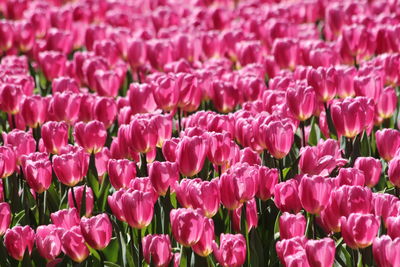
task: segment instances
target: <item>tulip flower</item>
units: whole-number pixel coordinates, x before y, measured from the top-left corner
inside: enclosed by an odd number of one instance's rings
[[[380,118],[385,119],[391,118],[396,109],[397,105],[397,97],[395,89],[392,87],[388,87],[384,88],[378,100],[377,99],[376,110]]]
[[[319,240],[308,240],[305,246],[306,253],[308,262],[309,262],[310,266],[321,267],[326,267],[333,266],[335,258],[335,249],[336,251],[335,242],[330,238],[324,238]]]
[[[61,252],[61,241],[59,236],[56,231],[56,227],[53,223],[48,225],[41,225],[37,228],[36,233],[35,243],[39,253],[42,257],[49,261],[54,260]]]
[[[264,201],[268,199],[273,195],[274,195],[274,190],[275,186],[278,182],[279,178],[279,174],[277,169],[268,169],[270,168],[263,166],[259,166],[258,169],[259,184],[257,193],[256,194],[257,197]]]
[[[2,132],[3,141],[5,146],[9,145],[13,148],[15,156],[16,156],[18,166],[21,162],[21,158],[23,155],[27,155],[31,153],[36,151],[36,143],[31,133],[26,132],[19,130],[15,129],[8,133]]]
[[[300,213],[296,214],[292,214],[285,212],[279,217],[279,219],[280,239],[289,239],[298,236],[303,236],[305,235],[306,225],[306,220],[304,216]]]
[[[326,179],[321,176],[314,176],[310,177],[306,176],[302,176],[301,181],[299,187],[299,197],[302,205],[304,209],[308,212],[312,214],[319,214],[327,205],[329,200],[332,187],[331,183]]]
[[[310,70],[307,75],[308,86],[309,85],[313,87],[317,96],[317,99],[325,103],[331,100],[336,96],[338,83],[338,78],[336,70],[332,67],[328,68],[319,67],[319,68]]]
[[[16,168],[16,159],[15,154],[11,145],[7,145],[9,146],[1,146],[0,149],[0,165],[4,166],[0,168],[0,178],[6,178],[12,174],[13,174]]]
[[[23,95],[23,93],[21,87],[17,85],[5,83],[2,83],[0,87],[0,110],[10,114],[17,114],[20,110],[21,102]]]
[[[155,148],[157,143],[157,136],[156,125],[146,118],[137,116],[138,117],[134,117],[129,125],[129,145],[132,150],[138,153],[147,153],[151,150]]]
[[[189,247],[195,245],[202,237],[204,231],[205,223],[206,219],[195,210],[181,208],[171,210],[170,214],[170,218],[172,233],[176,241],[184,246]]]
[[[282,182],[276,185],[274,189],[275,193],[275,196],[274,201],[276,206],[283,212],[289,212],[298,213],[301,209],[301,203],[298,194],[299,194],[298,190],[298,186],[299,186],[297,181],[293,179],[292,179],[285,182]]]
[[[289,239],[285,239],[281,240],[276,243],[276,251],[279,258],[282,263],[287,264],[288,264],[288,261],[293,260],[293,257],[297,257],[307,262],[307,259],[305,253],[305,247],[307,240],[304,236],[300,237],[300,236]],[[302,266],[301,263],[300,266]]]
[[[235,267],[242,266],[246,259],[246,242],[244,237],[240,234],[232,235],[234,234],[221,234],[220,239],[220,243],[219,247],[214,241],[213,246],[214,255],[219,264],[224,267]]]
[[[121,188],[128,188],[129,184],[130,181],[136,177],[136,165],[134,162],[124,159],[119,160],[111,159],[108,162],[107,169],[111,185],[117,190]]]
[[[197,254],[203,257],[206,257],[213,252],[213,248],[212,245],[215,239],[214,228],[214,223],[212,219],[205,219],[204,222],[204,229],[200,239],[197,243],[192,246],[193,251]]]
[[[28,156],[27,159],[23,161],[22,167],[26,180],[30,188],[34,190],[38,194],[42,193],[50,187],[52,179],[52,168],[51,163],[48,159],[30,160]]]
[[[384,160],[389,161],[395,156],[396,152],[400,147],[400,131],[395,129],[382,129],[384,130],[380,130],[376,131],[375,135],[376,139],[376,143],[379,154]]]
[[[396,216],[396,213],[397,207],[396,203],[399,202],[398,198],[393,195],[386,193],[373,193],[372,198],[372,213],[378,216],[381,216],[386,225],[387,223],[387,219],[392,216]]]
[[[170,111],[175,108],[178,102],[179,98],[179,87],[178,87],[174,77],[171,75],[166,75],[158,78],[154,81],[154,85],[153,92],[154,99],[158,106],[160,108],[165,111]]]
[[[108,204],[113,214],[117,219],[121,221],[126,222],[125,216],[124,215],[122,201],[122,197],[126,191],[125,189],[120,189],[113,194],[108,196],[108,199],[107,197]]]
[[[67,59],[65,55],[59,52],[53,51],[44,51],[39,53],[39,64],[46,78],[50,81],[54,80],[56,78],[64,75],[65,73],[65,68]]]
[[[117,106],[115,101],[113,98],[103,97],[97,97],[93,104],[93,115],[94,119],[99,121],[103,123],[105,127],[106,128],[110,128],[112,124],[113,124],[117,114]]]
[[[48,103],[47,99],[37,95],[33,96],[30,96],[25,98],[22,103],[21,106],[21,113],[23,117],[25,122],[28,126],[32,128],[36,128],[40,125],[41,125],[46,121],[48,108]]]
[[[277,39],[275,40],[273,45],[272,52],[277,63],[281,68],[287,68],[291,70],[294,70],[300,61],[300,57],[299,56],[300,52],[300,48],[298,43],[297,40],[286,38],[284,39]]]
[[[61,77],[54,79],[52,82],[52,92],[53,94],[59,92],[57,93],[62,93],[68,91],[72,92],[73,93],[80,93],[80,90],[78,82],[74,79],[69,77]]]
[[[338,77],[338,82],[337,93],[340,98],[344,99],[347,97],[351,97],[355,96],[354,86],[353,81],[357,74],[357,69],[354,67],[343,66],[343,67],[337,66],[339,67],[335,67]]]
[[[178,102],[178,107],[185,111],[190,112],[197,110],[200,104],[202,97],[202,90],[199,90],[199,83],[197,77],[191,74],[187,73],[178,73],[177,76],[177,84],[180,89],[179,101]]]
[[[55,212],[50,215],[52,221],[55,226],[58,227],[65,229],[70,229],[75,226],[79,226],[80,222],[80,219],[79,214],[76,208],[72,208],[70,209],[66,209]]]
[[[221,81],[216,81],[212,83],[213,93],[213,102],[215,107],[217,111],[223,113],[227,113],[231,111],[235,108],[239,101],[239,90],[230,83]]]
[[[285,157],[289,152],[291,148],[294,141],[294,135],[292,125],[285,123],[281,121],[274,121],[264,126],[261,126],[260,131],[264,132],[262,137],[261,137],[264,141],[268,151],[273,157],[277,159],[281,159]]]
[[[351,98],[347,98],[340,102],[336,102],[331,106],[332,118],[335,128],[337,132],[340,136],[344,136],[348,138],[353,138],[363,131],[366,126],[366,114],[364,109],[361,103],[357,99]]]
[[[365,177],[364,173],[360,170],[353,168],[341,168],[338,175],[334,180],[335,184],[338,187],[344,185],[364,186],[365,184]]]
[[[143,253],[145,261],[149,264],[153,263],[156,267],[168,266],[173,257],[170,239],[168,235],[147,235],[142,239]]]
[[[56,121],[64,121],[71,125],[77,121],[80,109],[81,103],[81,98],[79,94],[73,93],[69,91],[66,91],[62,93],[54,93],[49,103],[49,118],[50,118]]]
[[[138,67],[146,62],[146,44],[143,40],[135,39],[136,40],[132,40],[128,46],[128,50],[127,59],[130,65],[133,70],[136,70],[137,68]]]
[[[298,120],[302,121],[306,120],[312,116],[315,110],[316,106],[316,95],[313,87],[301,85],[294,88],[292,86],[286,90],[286,102],[290,111]]]
[[[94,197],[92,189],[88,186],[84,185],[83,186],[71,187],[68,192],[68,204],[70,208],[77,208],[77,209],[79,213],[81,212],[83,196],[83,193],[86,189],[85,202],[86,208],[85,212],[85,216],[87,217],[91,216],[93,210],[94,204]],[[74,198],[73,200],[72,190],[74,190],[73,194],[74,192],[77,207],[75,207]]]
[[[44,146],[45,146],[47,151],[50,153],[55,154],[59,154],[60,150],[61,149],[68,144],[68,127],[67,123],[63,122],[61,122],[49,121],[44,124],[41,129],[41,134]]]
[[[165,140],[165,141],[162,146],[162,152],[164,157],[167,161],[174,162],[176,161],[176,156],[175,154],[176,148],[180,140],[179,138],[170,138],[172,139]]]
[[[156,192],[161,196],[165,196],[169,188],[177,182],[179,178],[179,173],[178,168],[176,163],[168,162],[163,162],[155,161],[149,165],[149,178]]]
[[[138,177],[130,181],[129,188],[130,189],[134,190],[138,190],[144,193],[150,193],[153,200],[153,203],[157,202],[158,196],[157,192],[155,191],[149,178],[147,177]]]
[[[138,113],[150,113],[156,110],[157,106],[157,105],[154,99],[152,87],[150,85],[146,84],[140,84],[134,83],[129,86],[128,96],[132,112],[135,114]]]
[[[345,242],[348,246],[354,249],[361,248],[366,248],[372,244],[377,234],[379,229],[380,223],[379,217],[371,214],[367,214],[351,213],[348,218],[344,217],[341,218],[341,223],[342,235]]]
[[[214,164],[218,166],[228,165],[229,161],[233,158],[233,147],[232,140],[230,136],[227,132],[221,133],[217,133],[213,132],[208,135],[208,144],[209,142],[207,156],[210,161]]]
[[[400,238],[392,239],[388,235],[383,235],[376,238],[373,242],[373,253],[374,259],[379,266],[396,266],[400,264]]]
[[[81,231],[80,227],[76,226],[66,230],[62,236],[61,240],[62,246],[62,251],[74,261],[78,263],[82,262],[88,257],[90,252],[86,244],[85,245],[85,240],[81,232]]]
[[[390,182],[397,187],[400,187],[400,157],[396,156],[398,157],[394,157],[389,163],[388,168],[388,174]]]
[[[6,231],[9,227],[11,222],[11,212],[10,205],[6,202],[1,202],[0,205],[0,236],[3,236]]]
[[[29,255],[31,255],[34,244],[35,237],[35,233],[30,226],[16,226],[7,230],[4,236],[4,244],[7,250],[8,254],[16,260],[21,261],[23,258],[26,250],[28,250]]]
[[[72,152],[65,154],[53,156],[53,168],[56,175],[59,181],[68,186],[73,187],[82,180],[87,173],[89,165],[89,155],[81,149],[79,149],[75,152]]]
[[[220,193],[218,183],[219,185],[219,179],[214,179],[210,181],[204,181],[197,183],[191,183],[188,187],[188,196],[192,205],[194,209],[200,209],[206,217],[210,218],[214,216],[218,211],[220,204]]]
[[[382,169],[382,165],[380,161],[377,159],[370,157],[358,157],[355,162],[354,164],[354,168],[360,170],[364,173],[365,180],[365,184],[369,187],[371,188],[375,186],[379,181]]]
[[[136,190],[126,191],[122,196],[122,203],[123,213],[126,220],[129,225],[134,228],[138,229],[142,229],[148,226],[153,218],[154,208],[154,202],[152,194],[148,192],[144,192]]]
[[[198,136],[190,137],[185,136],[181,139],[176,148],[176,161],[178,165],[179,170],[182,175],[189,177],[191,177],[199,173],[203,167],[208,147],[206,142],[203,137]]]
[[[80,224],[81,232],[86,242],[93,248],[99,250],[103,249],[108,246],[111,240],[112,234],[112,227],[111,222],[107,214],[103,213],[89,218],[82,217]]]
[[[105,143],[107,137],[107,133],[105,127],[103,123],[96,120],[90,122],[86,124],[82,122],[78,122],[74,127],[74,138],[78,145],[82,147],[89,153],[95,154],[100,152]]]
[[[173,187],[173,188],[176,193],[176,197],[180,205],[185,208],[193,208],[193,204],[192,201],[197,201],[196,200],[194,195],[193,200],[192,200],[191,191],[192,191],[196,190],[191,188],[196,185],[201,183],[203,181],[199,178],[194,178],[196,179],[183,179],[179,182],[176,182]]]
[[[248,234],[252,228],[256,228],[258,224],[258,219],[257,208],[256,203],[254,198],[244,203],[246,204],[245,217],[247,229]],[[241,216],[243,212],[244,208],[244,206],[243,205],[238,208],[232,212],[231,219],[232,219],[233,229],[237,232],[241,232]]]

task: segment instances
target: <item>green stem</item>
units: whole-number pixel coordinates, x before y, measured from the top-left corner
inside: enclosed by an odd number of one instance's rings
[[[305,130],[305,126],[304,121],[301,121],[300,124],[300,126],[302,134],[302,147],[306,147],[306,139]]]
[[[181,111],[181,109],[179,108],[177,109],[178,121],[178,136],[179,134],[180,133],[182,129],[181,122],[181,114],[182,116]]]
[[[74,205],[75,208],[78,209],[78,207],[75,195],[74,189],[75,188],[71,187],[71,193]]]
[[[138,244],[138,266],[142,266],[143,257],[142,244],[142,230],[140,229],[138,229],[138,234],[137,238]]]
[[[141,165],[140,170],[141,168],[141,174],[144,176],[142,177],[146,177],[148,176],[147,163],[146,154],[144,153],[140,153],[141,161]]]

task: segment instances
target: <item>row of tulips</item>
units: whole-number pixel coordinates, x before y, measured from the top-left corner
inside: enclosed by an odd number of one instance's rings
[[[398,129],[400,70],[400,12],[398,0],[336,1],[314,0],[301,1],[205,0],[186,1],[154,0],[128,1],[96,0],[0,0],[0,82],[0,266],[234,266],[400,266],[400,133]]]

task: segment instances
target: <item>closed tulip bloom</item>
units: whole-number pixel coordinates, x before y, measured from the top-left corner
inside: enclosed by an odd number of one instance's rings
[[[290,260],[294,260],[289,258],[289,257],[298,256],[304,255],[305,257],[305,245],[307,241],[306,237],[302,236],[297,236],[299,237],[294,237],[290,239],[285,239],[281,240],[276,243],[276,251],[279,258],[281,262],[287,265],[287,261]],[[307,258],[305,258],[305,261],[307,261]],[[304,260],[303,256],[302,257],[303,261]],[[299,265],[295,265],[293,266],[297,266]]]
[[[396,152],[400,147],[400,131],[395,129],[382,129],[384,130],[380,130],[376,131],[375,135],[376,139],[376,143],[379,154],[384,160],[389,161],[395,156]]]
[[[393,195],[386,193],[373,193],[372,202],[372,213],[378,216],[381,216],[386,225],[387,225],[387,219],[392,216],[397,216],[397,213],[399,204],[399,199]]]
[[[227,113],[233,110],[239,102],[240,97],[238,88],[234,86],[231,83],[227,82],[219,81],[215,81],[217,82],[213,82],[212,86],[213,90],[213,103],[217,111],[223,113]]]
[[[13,174],[16,168],[16,158],[15,154],[11,145],[6,145],[8,146],[0,146],[0,174],[0,178],[6,178],[12,174]],[[3,167],[1,167],[2,164]]]
[[[191,177],[199,173],[203,167],[208,147],[206,142],[203,137],[198,136],[190,137],[184,136],[180,141],[177,146],[176,151],[176,162],[178,163],[178,167],[181,174],[188,177]]]
[[[338,175],[334,180],[336,186],[339,187],[343,185],[365,186],[365,176],[363,172],[362,171],[355,168],[341,168]]]
[[[83,196],[84,191],[86,190],[85,201],[86,208],[85,212],[85,216],[87,217],[91,216],[94,206],[94,197],[92,189],[88,186],[84,185],[83,186],[79,186],[69,189],[68,194],[68,204],[70,208],[77,208],[79,214],[81,212]],[[78,207],[75,207],[74,200],[73,202],[72,191],[70,190],[74,190],[76,201]]]
[[[144,192],[136,190],[131,190],[124,193],[122,197],[122,205],[124,216],[128,224],[132,227],[138,229],[142,229],[148,226],[153,218],[154,208],[154,202],[152,194],[148,192]]]
[[[143,237],[142,242],[143,250],[143,254],[145,261],[149,264],[153,263],[157,267],[164,267],[168,266],[173,257],[170,239],[169,235],[157,234],[149,235]]]
[[[286,122],[278,121],[274,121],[260,129],[265,131],[263,139],[265,140],[265,144],[269,152],[273,157],[277,159],[281,159],[285,157],[289,152],[291,148],[294,141],[294,135],[292,125]]]
[[[4,145],[9,145],[13,148],[15,155],[17,159],[18,166],[21,162],[21,157],[24,155],[28,155],[36,151],[36,143],[31,133],[22,131],[20,130],[15,129],[8,133],[7,133],[3,131],[2,134]]]
[[[388,165],[388,174],[390,182],[397,187],[400,187],[400,157],[397,156],[391,160]]]
[[[192,179],[182,179],[180,182],[176,182],[173,187],[173,188],[176,193],[176,197],[180,205],[185,208],[193,208],[192,198],[190,194],[191,194],[192,189],[191,188],[195,185],[199,184],[203,181],[199,178],[196,178]]]
[[[128,49],[127,59],[132,69],[136,70],[137,68],[138,67],[146,62],[146,45],[145,41],[137,39],[135,39],[130,42]]]
[[[156,192],[161,196],[165,196],[169,188],[177,182],[179,178],[179,173],[177,164],[173,162],[163,162],[155,161],[149,165],[149,178]]]
[[[377,235],[379,229],[380,223],[379,217],[371,214],[364,214],[354,213],[350,214],[348,218],[342,217],[341,222],[342,235],[345,242],[348,246],[354,249],[361,248],[365,248],[371,245]]]
[[[338,83],[338,77],[335,68],[331,67],[330,68],[318,67],[320,68],[310,70],[307,75],[307,80],[309,85],[313,87],[317,96],[317,99],[323,102],[327,102],[333,99],[336,95]]]
[[[170,215],[170,219],[172,232],[173,236],[177,242],[184,246],[188,247],[192,246],[198,242],[201,238],[203,234],[206,219],[198,212],[194,210],[181,208],[171,210]]]
[[[112,234],[112,227],[111,222],[107,214],[103,213],[89,218],[82,217],[80,224],[81,232],[86,242],[93,248],[99,250],[103,249],[108,246],[111,240]]]
[[[0,110],[10,114],[15,114],[19,113],[20,110],[21,102],[23,96],[23,92],[21,87],[17,85],[9,83],[2,83],[0,87]]]
[[[117,191],[121,188],[128,188],[130,181],[136,177],[136,166],[135,162],[124,159],[117,160],[115,159],[111,159],[108,161],[107,170],[111,184]]]
[[[107,137],[107,132],[103,123],[99,121],[95,120],[86,124],[82,122],[78,122],[74,127],[74,138],[78,145],[84,148],[88,153],[92,153],[96,154],[96,153],[100,152],[104,145]]]
[[[71,125],[77,121],[80,109],[81,103],[81,97],[79,94],[70,92],[71,91],[66,91],[62,93],[54,93],[49,103],[49,117],[57,121],[64,121]]]
[[[81,232],[81,230],[79,226],[75,226],[70,229],[66,229],[66,230],[62,236],[61,240],[62,246],[62,251],[75,262],[80,263],[84,261],[89,255],[90,252],[85,242],[85,240]]]
[[[113,98],[105,97],[97,97],[96,100],[93,105],[93,113],[94,119],[99,121],[103,123],[106,128],[110,128],[114,121],[117,115],[117,106],[115,101]]]
[[[339,97],[343,99],[347,97],[351,97],[355,96],[354,83],[354,78],[355,78],[357,74],[357,70],[355,67],[343,66],[344,67],[338,66],[336,69],[338,77],[338,82],[337,93]]]
[[[56,78],[64,75],[65,74],[66,66],[67,59],[65,55],[59,52],[55,51],[44,51],[39,53],[39,64],[46,78],[50,81],[54,80]]]
[[[325,178],[321,176],[302,176],[301,181],[299,187],[299,197],[303,207],[306,211],[312,214],[319,214],[326,206],[329,200],[332,187],[331,183]]]
[[[78,151],[65,154],[59,155],[53,157],[53,168],[56,175],[59,181],[68,186],[73,187],[82,180],[87,173],[89,165],[89,155],[82,149],[78,149]]]
[[[378,114],[380,118],[385,119],[391,118],[396,109],[397,105],[397,97],[395,89],[392,87],[387,87],[385,88],[384,88],[376,104],[376,111]]]
[[[41,225],[37,228],[36,232],[35,243],[39,253],[42,257],[49,261],[54,260],[61,252],[61,241],[59,236],[56,231],[56,227],[53,223],[48,225]]]
[[[170,138],[172,139],[165,140],[165,141],[162,146],[162,152],[164,157],[167,161],[174,162],[176,161],[176,153],[175,155],[176,148],[180,140],[179,138]]]
[[[380,161],[379,160],[372,157],[358,157],[355,162],[354,164],[354,168],[360,170],[364,173],[366,187],[367,186],[371,188],[375,186],[379,181],[382,169],[382,165]]]
[[[130,148],[134,151],[138,153],[147,153],[151,150],[155,148],[157,143],[157,132],[156,125],[151,121],[147,118],[141,117],[134,117],[129,125],[130,137],[129,142]]]
[[[28,126],[32,128],[36,128],[40,125],[41,125],[46,121],[48,109],[48,101],[44,98],[40,96],[36,95],[34,96],[30,96],[25,98],[22,103],[21,108],[21,113],[23,117],[25,122]]]
[[[400,263],[400,238],[393,239],[386,235],[381,236],[376,238],[373,242],[373,255],[374,259],[378,266],[383,267],[387,267],[398,266]]]
[[[160,77],[155,81],[153,85],[154,87],[153,91],[154,99],[158,106],[160,108],[165,111],[170,111],[176,107],[179,99],[179,88],[177,85],[175,77],[166,75]]]
[[[279,217],[280,240],[281,239],[289,239],[298,236],[303,236],[305,235],[306,225],[306,220],[304,216],[300,213],[296,214],[292,214],[285,212]]]
[[[308,262],[309,262],[310,266],[321,267],[328,267],[333,265],[335,258],[335,249],[336,251],[335,242],[330,238],[325,238],[318,240],[308,240],[305,247]]]
[[[215,241],[214,227],[214,223],[212,219],[205,219],[204,222],[204,228],[203,233],[200,239],[196,244],[192,246],[193,251],[197,254],[202,257],[206,257],[213,252],[213,248],[212,246],[214,239]]]
[[[258,169],[259,184],[258,189],[256,195],[259,198],[264,201],[268,199],[273,195],[274,195],[274,190],[275,186],[278,182],[279,178],[278,170],[276,169],[270,169],[267,167],[263,166],[259,166]]]
[[[11,221],[11,211],[10,206],[7,202],[4,202],[0,203],[0,236],[3,236],[8,228],[9,228]]]
[[[144,193],[150,193],[152,197],[153,201],[153,203],[157,202],[158,196],[157,192],[154,189],[149,178],[147,177],[138,177],[130,181],[129,188],[129,189],[136,190],[138,190]]]
[[[332,118],[335,128],[337,132],[340,136],[344,136],[348,138],[353,138],[363,131],[366,127],[366,113],[361,103],[357,99],[351,98],[346,98],[345,100],[336,102],[331,106]]]
[[[220,243],[219,247],[214,241],[213,246],[214,255],[219,264],[224,267],[235,267],[242,266],[246,259],[246,253],[247,251],[245,238],[240,234],[221,234],[220,239]]]
[[[13,26],[11,21],[6,20],[2,20],[0,23],[0,40],[1,38],[0,44],[0,48],[2,51],[6,51],[10,49],[13,45],[14,34],[13,33]]]
[[[298,186],[299,186],[297,181],[293,179],[280,183],[275,186],[275,194],[274,201],[276,206],[283,212],[289,212],[298,213],[301,209],[301,203],[298,194],[299,194],[298,190]]]
[[[226,132],[222,133],[217,133],[213,132],[208,135],[208,151],[207,156],[210,161],[214,164],[218,166],[226,165],[233,157],[233,147],[232,140],[229,133]]]
[[[400,216],[395,217],[391,216],[392,217],[388,217],[386,221],[387,230],[387,234],[394,240],[396,238],[400,237]]]
[[[259,181],[258,180],[258,171],[256,167],[249,166],[247,163],[238,163],[232,167],[229,171],[233,180],[234,186],[234,193],[236,198],[239,202],[243,203],[250,200],[254,197],[256,192],[258,188]]]
[[[155,102],[153,94],[153,90],[151,86],[147,84],[140,84],[134,83],[130,85],[128,92],[129,104],[130,102],[131,109],[134,114],[139,113],[150,113],[156,110],[157,106],[156,102]]]
[[[52,166],[50,161],[48,159],[44,160],[36,160],[38,161],[30,160],[26,160],[22,165],[23,171],[27,182],[30,188],[34,190],[38,194],[42,193],[50,187],[52,179]]]
[[[60,210],[56,212],[55,212],[50,215],[51,219],[51,220],[55,226],[61,228],[66,229],[70,229],[75,226],[79,226],[80,222],[80,219],[79,214],[76,208],[71,208],[69,209]]]
[[[59,154],[60,150],[68,144],[68,127],[67,123],[63,122],[61,122],[49,121],[44,124],[41,129],[41,134],[44,146],[49,153],[55,154]]]
[[[7,250],[8,254],[20,262],[23,258],[26,250],[28,250],[29,255],[31,254],[34,245],[35,235],[34,230],[29,226],[16,226],[7,230],[4,236],[4,244]]]
[[[286,38],[284,39],[277,39],[275,40],[273,45],[272,52],[277,63],[281,68],[287,68],[291,70],[294,70],[299,63],[300,59],[299,55],[300,53],[300,48],[297,40],[293,39]]]
[[[53,94],[57,92],[62,93],[68,91],[72,92],[73,93],[80,93],[80,90],[78,82],[74,79],[69,77],[61,77],[54,79],[52,82],[52,92]]]
[[[286,103],[290,111],[294,117],[301,121],[305,121],[313,115],[316,107],[316,96],[315,92],[313,88],[309,86],[307,87],[303,85],[300,85],[294,88],[290,86],[286,91]]]
[[[125,189],[121,189],[110,195],[107,198],[107,200],[108,204],[111,210],[113,215],[120,221],[126,222],[125,216],[124,215],[122,201],[122,197],[126,191]]]
[[[192,183],[188,188],[190,201],[194,209],[200,209],[206,217],[210,218],[214,216],[218,211],[220,205],[220,201],[219,180],[216,178],[210,181],[204,181],[197,183]]]
[[[252,228],[256,228],[258,224],[258,219],[257,208],[256,203],[254,198],[246,202],[246,206],[245,219],[248,233],[250,232]],[[242,231],[241,226],[241,220],[244,209],[244,205],[242,205],[233,211],[231,215],[232,225],[233,229],[237,232],[241,232]]]
[[[228,210],[234,210],[241,206],[240,200],[236,198],[235,189],[235,184],[233,180],[232,174],[225,173],[224,172],[219,179],[219,183],[221,202]]]

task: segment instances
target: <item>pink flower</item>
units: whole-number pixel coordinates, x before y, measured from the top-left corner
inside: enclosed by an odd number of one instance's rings
[[[377,234],[379,229],[380,223],[379,217],[371,214],[367,214],[351,213],[348,218],[342,217],[341,220],[342,235],[344,240],[348,246],[354,249],[361,248],[366,248],[372,244]]]
[[[240,234],[232,235],[234,234],[221,234],[220,239],[220,243],[219,247],[214,241],[213,245],[214,255],[216,259],[221,266],[228,267],[235,267],[243,265],[245,261],[247,249],[246,248],[246,242],[244,237]]]

